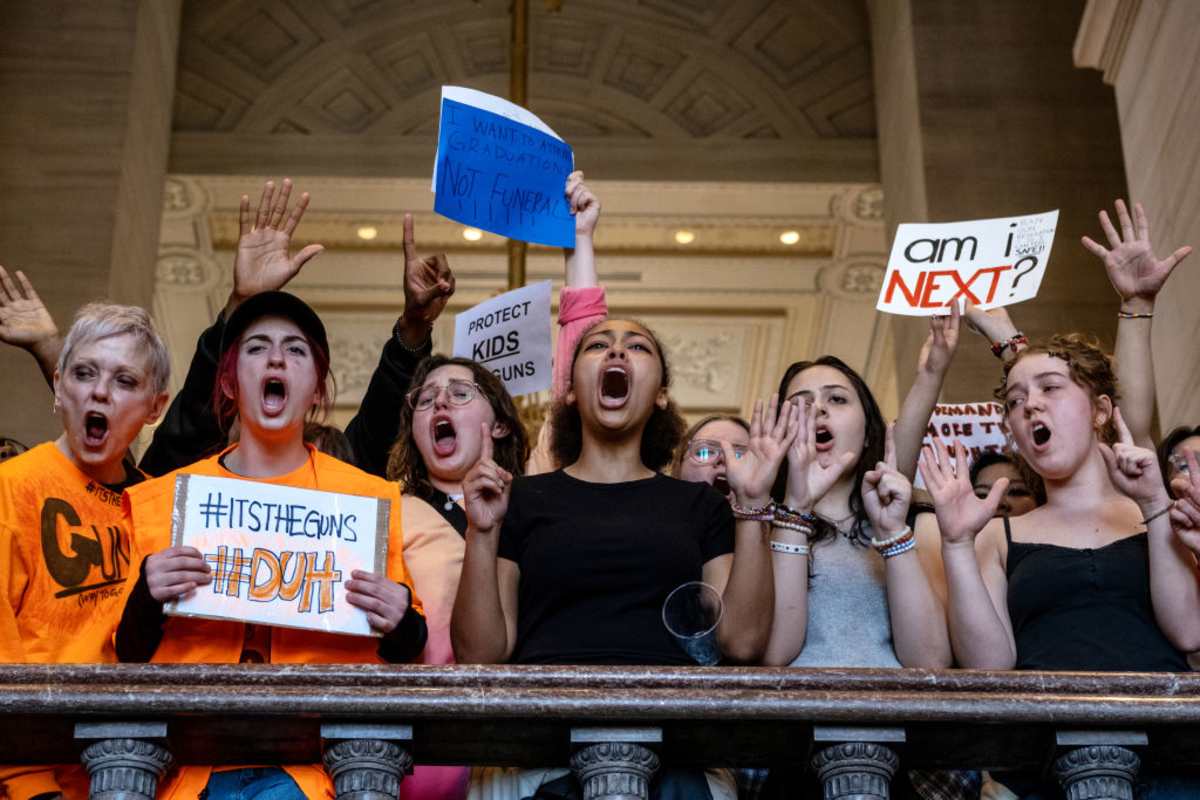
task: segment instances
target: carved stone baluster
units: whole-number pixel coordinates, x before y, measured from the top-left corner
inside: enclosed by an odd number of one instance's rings
[[[405,745],[412,740],[412,726],[362,725],[323,725],[320,736],[325,740],[324,765],[333,782],[336,800],[395,800],[399,795],[400,784],[404,776],[412,771],[413,760]]]
[[[89,800],[153,800],[156,795],[159,781],[173,765],[173,758],[162,743],[166,737],[166,723],[82,723],[75,726],[75,739],[92,741],[82,752],[81,759],[90,776]]]
[[[650,782],[660,765],[659,757],[646,745],[661,743],[661,730],[656,728],[628,729],[581,728],[571,730],[571,743],[579,748],[571,755],[570,764],[583,789],[583,800],[647,800]]]
[[[1133,800],[1133,783],[1140,766],[1140,759],[1134,752],[1124,747],[1113,745],[1094,745],[1071,749],[1054,761],[1054,773],[1063,787],[1067,800]]]
[[[901,744],[906,740],[902,729],[814,726],[814,739],[817,749],[810,762],[822,784],[824,800],[889,800],[891,781],[899,765],[899,757],[889,744]],[[830,746],[820,746],[827,742],[836,742]]]

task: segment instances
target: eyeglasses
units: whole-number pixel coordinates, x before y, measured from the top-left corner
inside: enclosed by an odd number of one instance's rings
[[[477,397],[481,391],[479,386],[474,382],[460,379],[451,379],[445,386],[434,384],[427,384],[409,392],[407,396],[407,403],[416,411],[425,411],[433,407],[442,391],[446,390],[447,401],[453,406],[465,406]]]
[[[1168,456],[1168,463],[1178,472],[1184,474],[1189,474],[1190,470],[1187,462],[1186,453],[1176,453]],[[1195,453],[1195,458],[1200,459],[1200,453]]]
[[[696,439],[689,444],[687,452],[689,458],[694,462],[701,465],[705,465],[713,463],[723,456],[723,451],[720,442],[714,440]],[[731,445],[735,459],[740,460],[748,450],[748,446],[740,445]]]

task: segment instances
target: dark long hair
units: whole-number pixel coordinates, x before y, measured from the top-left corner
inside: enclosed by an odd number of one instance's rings
[[[854,481],[849,503],[850,509],[854,516],[853,541],[858,544],[867,545],[868,539],[864,527],[868,522],[861,494],[864,475],[883,459],[887,426],[879,407],[868,386],[859,374],[843,361],[833,355],[825,355],[814,360],[795,362],[787,368],[779,384],[777,414],[781,411],[786,400],[787,387],[796,375],[812,367],[823,366],[835,369],[845,375],[856,392],[865,416],[865,434],[863,450],[854,466]],[[771,495],[776,502],[784,502],[789,465],[786,457],[778,471]],[[832,525],[821,524],[810,540],[814,544],[833,535],[837,532]]]
[[[643,431],[640,452],[642,462],[649,469],[659,471],[671,463],[672,457],[682,438],[686,425],[674,401],[670,399],[665,409],[655,405]],[[579,458],[582,448],[582,420],[577,406],[560,399],[553,406],[551,421],[552,426],[551,451],[559,468],[575,463]],[[654,342],[658,352],[662,374],[661,388],[670,388],[671,376],[668,359],[660,339],[652,329],[637,320],[625,320],[641,326]],[[573,381],[573,370],[583,343],[594,327],[610,320],[600,320],[579,338],[572,356],[570,373]]]
[[[497,422],[507,426],[509,432],[506,436],[494,440],[493,458],[498,465],[515,476],[523,475],[528,451],[528,438],[514,401],[498,377],[484,366],[470,359],[440,355],[431,355],[422,361],[415,370],[410,384],[413,389],[421,388],[431,372],[441,367],[453,365],[466,367],[471,371],[474,381],[490,404]],[[406,398],[400,409],[399,435],[390,452],[387,468],[387,479],[400,481],[403,492],[429,501],[436,490],[430,481],[427,467],[413,437],[413,409]]]

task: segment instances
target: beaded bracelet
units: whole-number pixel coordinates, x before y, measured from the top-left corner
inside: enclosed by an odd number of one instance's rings
[[[870,543],[877,549],[887,548],[898,543],[907,537],[911,536],[913,532],[910,526],[906,527],[894,535],[884,540],[880,540],[872,537]]]
[[[816,525],[818,521],[818,517],[813,513],[805,511],[799,511],[777,502],[773,507],[775,523],[782,523],[803,524],[812,527]],[[788,527],[782,525],[779,527]]]
[[[1011,348],[1015,353],[1017,345],[1028,345],[1028,338],[1022,333],[1018,332],[1008,340],[997,342],[993,342],[991,348],[993,355],[999,358],[1003,358],[1004,350]]]
[[[776,528],[798,532],[811,536],[814,534],[814,529],[811,525],[801,522],[794,522],[790,520],[784,520],[776,516],[772,521],[772,526]]]
[[[810,552],[810,546],[806,544],[793,544],[771,540],[770,543],[770,549],[775,552],[796,555],[807,556]]]
[[[774,510],[775,504],[771,502],[759,508],[747,508],[740,506],[736,501],[731,504],[735,518],[739,520],[746,520],[762,522],[772,522],[774,518]]]
[[[1142,524],[1146,526],[1152,521],[1168,513],[1171,509],[1173,505],[1169,504],[1159,511],[1144,518]]]
[[[1118,311],[1118,319],[1152,319],[1154,315],[1153,312],[1132,312]]]
[[[916,539],[913,537],[902,541],[890,547],[878,549],[878,553],[886,560],[902,554],[916,548]]]

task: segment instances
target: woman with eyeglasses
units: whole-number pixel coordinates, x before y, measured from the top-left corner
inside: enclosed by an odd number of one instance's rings
[[[750,424],[741,418],[733,415],[710,415],[695,423],[684,435],[684,447],[679,450],[672,465],[672,475],[683,480],[707,483],[732,502],[733,496],[728,480],[723,450],[727,445],[735,460],[740,460],[748,450],[750,438]]]

